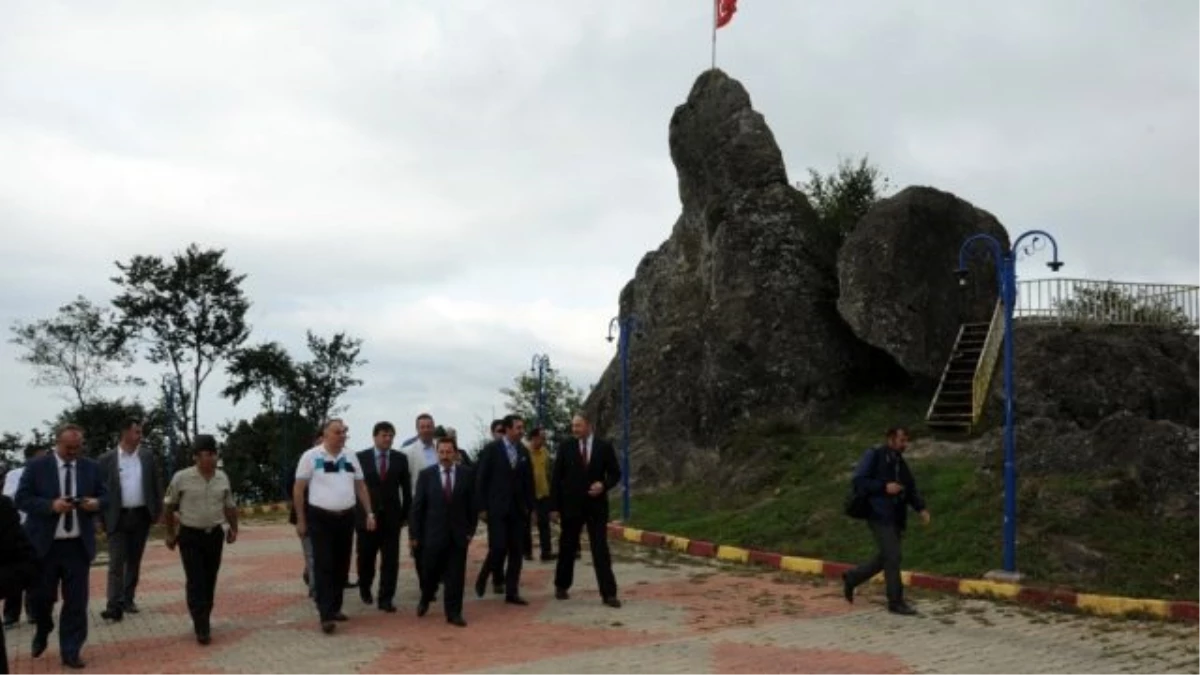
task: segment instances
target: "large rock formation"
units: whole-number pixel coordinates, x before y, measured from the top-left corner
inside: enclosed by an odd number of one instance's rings
[[[836,314],[835,240],[821,229],[806,197],[789,184],[782,156],[772,134],[741,84],[715,69],[698,77],[685,103],[676,109],[669,127],[670,153],[678,173],[682,212],[666,242],[645,257],[620,297],[620,314],[640,317],[643,329],[630,343],[630,382],[634,447],[634,479],[651,483],[680,480],[711,465],[717,458],[717,443],[732,424],[752,417],[803,417],[844,392],[866,351]],[[603,433],[619,436],[619,363],[614,359],[587,402]]]
[[[1008,251],[1009,243],[1006,230],[992,215],[951,194],[927,187],[910,187],[889,198],[879,201],[857,224],[840,249],[837,262],[840,287],[838,310],[860,339],[890,355],[908,373],[919,380],[935,381],[940,377],[962,322],[989,321],[998,298],[994,263],[983,244],[973,246],[967,285],[961,287],[953,273],[958,266],[959,249],[966,239],[977,232],[995,236]]]

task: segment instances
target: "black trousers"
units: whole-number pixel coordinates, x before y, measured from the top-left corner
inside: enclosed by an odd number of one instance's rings
[[[514,510],[502,518],[488,518],[488,556],[485,572],[489,570],[494,580],[504,579],[506,597],[514,597],[518,595],[520,576],[522,568],[522,526],[527,533],[529,528],[524,516]]]
[[[214,601],[215,589],[222,558],[225,534],[224,529],[218,526],[207,531],[205,530],[181,526],[177,540],[186,579],[186,595],[188,609],[193,621],[194,630],[199,635],[208,635],[210,631],[210,619]]]
[[[550,523],[550,501],[549,496],[535,500],[535,511],[527,516],[527,525],[524,529],[524,546],[523,551],[528,556],[532,556],[533,550],[532,524],[536,524],[538,533],[541,557],[546,559],[552,552],[552,541]]]
[[[437,548],[422,547],[422,559],[419,566],[423,569],[421,596],[423,601],[431,602],[436,595],[439,582],[444,586],[443,602],[445,614],[448,618],[462,616],[463,599],[466,569],[467,549],[449,542]]]
[[[618,589],[612,567],[611,556],[607,541],[607,525],[605,515],[584,513],[563,518],[555,580],[555,587],[564,591],[570,589],[574,580],[574,568],[577,555],[580,549],[581,532],[586,528],[588,535],[593,564],[600,593],[603,598],[616,598]]]
[[[399,570],[400,540],[402,523],[397,520],[386,518],[378,522],[376,530],[372,532],[361,529],[357,530],[357,553],[356,566],[360,591],[369,592],[373,586],[376,568],[376,560],[379,559],[379,591],[377,600],[379,605],[392,604],[396,593]]]
[[[872,559],[847,572],[846,580],[855,587],[865,583],[881,571],[884,573],[887,600],[889,604],[903,603],[903,588],[901,576],[901,545],[902,531],[897,524],[869,520],[868,525],[876,541],[877,553]]]
[[[14,623],[20,621],[23,607],[26,615],[32,618],[33,614],[30,593],[21,589],[17,589],[4,599],[3,619],[5,623]]]
[[[145,507],[121,510],[116,527],[113,532],[108,533],[108,543],[107,610],[117,612],[133,604],[140,573],[140,567],[152,522],[149,510]]]
[[[312,578],[314,584],[316,604],[321,622],[332,621],[342,610],[344,593],[348,580],[355,528],[353,508],[339,513],[308,506],[307,527],[312,541],[314,568]]]
[[[88,612],[90,560],[82,540],[77,538],[54,541],[47,555],[39,561],[41,577],[31,591],[37,636],[48,637],[54,628],[52,611],[60,589],[63,605],[60,614],[59,639],[60,651],[63,659],[78,658],[88,635]]]

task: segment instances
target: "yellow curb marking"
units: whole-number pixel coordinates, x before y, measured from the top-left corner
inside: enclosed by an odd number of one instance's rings
[[[959,582],[959,594],[1010,599],[1014,599],[1018,597],[1020,590],[1020,585],[984,580],[963,579]]]
[[[823,573],[824,562],[820,560],[808,558],[789,556],[782,556],[780,563],[780,569],[793,572],[820,575]]]
[[[1118,616],[1130,613],[1144,613],[1161,617],[1170,617],[1170,603],[1166,601],[1119,597],[1088,594],[1078,594],[1076,606],[1080,609],[1103,615]]]
[[[720,545],[717,549],[716,557],[721,560],[741,563],[745,563],[749,561],[749,550],[732,546]]]

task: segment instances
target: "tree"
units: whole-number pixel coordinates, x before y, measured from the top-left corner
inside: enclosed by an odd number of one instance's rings
[[[222,396],[229,398],[236,405],[250,393],[255,391],[261,398],[262,407],[273,412],[277,394],[295,392],[298,386],[299,377],[296,365],[287,350],[276,342],[268,342],[239,350],[232,355],[227,366],[228,385],[222,392]]]
[[[572,416],[582,409],[585,393],[582,389],[574,387],[570,381],[556,369],[548,368],[544,373],[543,383],[544,393],[544,414],[542,425],[551,437],[568,433]],[[508,413],[517,415],[525,419],[530,426],[537,424],[538,382],[537,374],[526,370],[514,378],[514,386],[500,389],[500,393],[506,397],[506,409]],[[487,436],[490,439],[490,430]]]
[[[15,322],[11,328],[13,335],[9,342],[25,350],[19,360],[34,367],[37,374],[33,382],[39,386],[64,387],[70,389],[73,401],[81,406],[94,398],[100,388],[122,384],[144,385],[137,377],[118,377],[117,368],[127,368],[135,362],[133,352],[123,344],[112,311],[95,305],[83,296],[78,296],[71,302],[60,307],[54,317],[29,323]]]
[[[78,425],[84,429],[85,454],[95,457],[116,446],[120,435],[120,427],[124,420],[131,418],[142,421],[143,445],[162,457],[166,446],[164,439],[166,413],[160,408],[148,409],[138,401],[128,402],[119,398],[114,400],[98,399],[62,410],[51,425],[53,429],[69,422]]]
[[[798,186],[808,197],[823,227],[835,235],[839,244],[866,213],[891,188],[890,179],[882,175],[877,167],[869,162],[868,157],[864,156],[856,163],[848,159],[842,159],[834,172],[824,176],[814,169],[808,168],[809,180]]]
[[[147,345],[149,361],[169,365],[181,393],[179,411],[185,442],[190,444],[192,436],[199,433],[199,403],[202,386],[216,365],[237,350],[249,335],[245,318],[249,303],[240,287],[246,275],[237,275],[224,263],[224,249],[203,249],[192,243],[182,254],[174,254],[169,262],[158,256],[136,255],[127,263],[115,263],[121,274],[111,279],[123,292],[112,301],[119,312],[124,337],[142,340]]]
[[[1165,287],[1159,287],[1157,294],[1142,296],[1135,295],[1121,287],[1113,284],[1097,285],[1076,289],[1074,297],[1056,302],[1057,316],[1063,320],[1095,323],[1132,324],[1154,326],[1188,331],[1196,329],[1195,323],[1173,298],[1165,292]]]
[[[219,430],[224,436],[222,452],[224,467],[238,496],[244,501],[257,502],[270,501],[284,496],[289,476],[294,474],[299,456],[310,447],[315,423],[295,413],[262,412],[249,421],[243,419],[221,425]]]

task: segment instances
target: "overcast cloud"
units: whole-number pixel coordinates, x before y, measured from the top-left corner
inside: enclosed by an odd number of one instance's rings
[[[113,261],[139,253],[166,255],[193,242],[227,249],[230,265],[247,274],[255,341],[278,340],[301,354],[305,328],[326,334],[342,329],[365,339],[363,385],[345,398],[353,443],[365,446],[372,422],[390,418],[405,430],[422,409],[474,438],[478,421],[500,411],[499,389],[543,351],[579,385],[594,383],[613,352],[603,337],[620,289],[643,254],[666,238],[680,207],[667,147],[667,121],[708,61],[711,5],[704,0],[353,2],[302,1],[72,2],[5,0],[0,15],[0,324],[46,316],[79,292],[101,302],[112,297]],[[899,185],[926,184],[949,190],[994,213],[1013,233],[1039,226],[1058,235],[1067,276],[1196,284],[1198,269],[1198,12],[1195,0],[1107,0],[748,2],[720,34],[718,65],[743,82],[777,136],[794,181],[809,167],[830,169],[840,157],[868,154]],[[25,430],[63,408],[56,392],[27,385],[30,375],[8,343],[0,345],[0,429]],[[202,410],[202,426],[253,413],[256,401],[233,408],[216,397],[222,379],[214,374]],[[1044,276],[1040,260],[1024,274]]]

